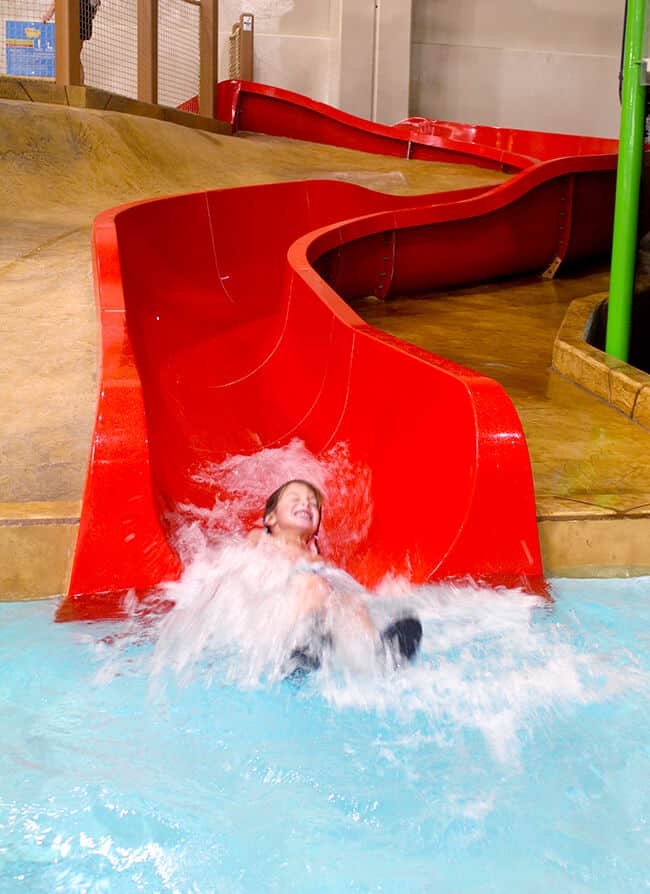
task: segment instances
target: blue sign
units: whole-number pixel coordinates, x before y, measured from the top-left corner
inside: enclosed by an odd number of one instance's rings
[[[6,71],[7,75],[17,75],[54,78],[56,74],[55,65],[55,24],[50,22],[44,23],[37,21],[7,21],[5,23]]]

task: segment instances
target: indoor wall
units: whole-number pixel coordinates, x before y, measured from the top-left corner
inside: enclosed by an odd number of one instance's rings
[[[295,91],[368,119],[392,124],[410,115],[464,122],[617,137],[619,114],[617,89],[625,0],[336,0],[219,0],[219,78],[228,77],[228,34],[243,12],[255,14],[255,80]],[[93,27],[92,38],[84,44],[82,56],[87,84],[132,97],[137,94],[137,0],[102,0]],[[160,0],[159,98],[162,103],[175,106],[198,92],[199,15],[195,0]],[[50,0],[0,0],[0,74],[4,69],[4,22],[16,19],[38,23]]]
[[[413,0],[411,83],[410,111],[413,115],[466,122],[603,136],[618,136],[618,78],[625,0],[448,0]]]
[[[332,50],[331,20],[333,12],[332,7],[340,0],[245,0],[220,0],[220,52],[219,67],[220,79],[228,78],[228,36],[232,26],[243,12],[255,14],[254,73],[256,81],[303,93],[320,101],[331,102],[332,96],[330,71]]]
[[[231,26],[243,11],[255,14],[255,81],[296,91],[368,119],[392,123],[407,116],[409,103],[411,0],[294,0],[222,0],[220,7],[220,77],[228,77],[228,35]]]

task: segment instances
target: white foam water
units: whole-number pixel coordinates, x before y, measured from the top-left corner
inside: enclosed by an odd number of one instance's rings
[[[181,579],[164,587],[159,595],[174,606],[148,629],[154,645],[146,658],[154,692],[160,696],[170,675],[185,684],[201,680],[207,685],[235,685],[245,689],[297,684],[298,697],[319,696],[339,710],[370,711],[406,719],[418,714],[439,745],[454,744],[459,730],[480,732],[496,759],[516,762],[520,738],[554,712],[609,698],[616,690],[635,685],[634,670],[614,667],[597,653],[581,651],[568,631],[554,617],[552,604],[521,591],[446,584],[413,586],[408,581],[387,578],[375,592],[367,592],[348,575],[333,567],[300,568],[271,544],[253,547],[244,541],[244,521],[255,510],[259,520],[266,495],[290,477],[310,480],[325,492],[324,539],[340,554],[364,536],[373,513],[366,495],[370,476],[352,463],[346,448],[340,445],[321,463],[299,441],[284,449],[264,451],[252,457],[235,457],[202,473],[220,482],[220,496],[211,512],[186,510],[189,522],[182,531],[186,569]],[[354,605],[365,605],[379,632],[397,617],[416,615],[424,625],[420,653],[412,663],[400,661],[360,624]],[[326,582],[330,595],[327,611],[315,618],[301,613],[305,575],[315,573]],[[296,651],[309,647],[317,639],[322,651],[321,667],[305,676],[296,677]],[[105,680],[120,668],[119,652],[113,649],[101,672]],[[357,529],[338,531],[327,522],[342,516],[359,521]],[[136,612],[133,629],[124,642],[143,633]]]
[[[230,456],[220,463],[208,464],[196,475],[196,479],[217,493],[211,509],[182,506],[182,525],[178,530],[178,547],[186,563],[191,563],[206,545],[219,546],[234,536],[245,536],[253,526],[261,526],[263,508],[268,496],[285,482],[294,479],[308,480],[324,494],[325,501],[319,539],[322,551],[335,564],[343,566],[367,536],[372,518],[372,478],[369,468],[351,458],[348,444],[336,443],[319,458],[315,457],[299,439],[295,439],[281,448],[266,448],[254,454]]]
[[[321,667],[310,674],[306,692],[319,694],[336,708],[389,713],[407,720],[418,713],[434,731],[439,744],[452,743],[459,729],[480,731],[494,756],[503,761],[516,759],[519,738],[529,727],[543,722],[546,714],[560,712],[569,706],[602,700],[633,682],[629,672],[611,668],[597,655],[580,652],[561,625],[553,621],[553,607],[520,591],[494,591],[479,587],[443,585],[416,587],[390,582],[376,595],[360,589],[352,594],[345,575],[328,577],[335,606],[322,622],[333,635],[333,647],[324,649]],[[316,634],[307,619],[297,620],[301,593],[294,586],[294,566],[282,556],[269,554],[235,542],[216,552],[206,552],[189,567],[182,580],[165,590],[176,605],[162,620],[157,631],[151,659],[152,678],[158,693],[168,672],[187,683],[201,679],[208,685],[234,684],[244,688],[271,687],[292,676],[292,655]],[[421,620],[424,632],[419,655],[414,662],[395,667],[395,662],[337,606],[338,597],[365,602],[379,630],[396,617],[413,614]]]
[[[398,603],[420,613],[425,627],[421,653],[411,667],[367,673],[326,666],[299,682],[273,680],[263,671],[251,691],[245,677],[226,679],[229,663],[245,676],[247,663],[237,658],[238,645],[220,634],[225,612],[237,619],[239,601],[224,566],[250,577],[251,591],[263,566],[247,567],[239,544],[231,542],[222,565],[198,565],[177,586],[178,606],[150,624],[135,616],[125,631],[121,623],[53,624],[53,603],[15,603],[2,607],[3,701],[7,718],[0,765],[0,892],[170,891],[282,891],[291,894],[391,890],[462,892],[538,891],[538,883],[567,894],[606,894],[647,889],[648,680],[648,580],[557,582],[557,603],[548,606],[517,592],[441,586],[420,588],[389,580],[383,593],[366,595],[380,624]],[[106,685],[88,685],[99,660]],[[272,640],[273,621],[258,633]],[[235,599],[230,609],[221,606],[219,596]]]

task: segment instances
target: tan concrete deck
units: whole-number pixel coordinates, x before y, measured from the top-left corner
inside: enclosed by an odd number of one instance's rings
[[[238,138],[191,129],[160,120],[111,111],[0,99],[0,180],[4,189],[0,216],[0,329],[5,336],[0,361],[0,433],[0,598],[17,599],[62,593],[66,586],[75,539],[95,409],[96,369],[96,324],[91,272],[90,229],[94,215],[107,208],[138,199],[195,190],[320,177],[342,179],[389,193],[415,194],[502,181],[506,175],[471,167],[408,161],[272,138]],[[66,100],[56,90],[34,93],[39,85],[31,83],[29,91],[56,104]],[[18,89],[13,79],[0,79],[1,86]],[[83,105],[84,96],[75,94],[76,105]]]

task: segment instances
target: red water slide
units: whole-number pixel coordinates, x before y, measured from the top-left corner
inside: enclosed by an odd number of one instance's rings
[[[58,619],[106,617],[119,614],[123,594],[130,587],[141,593],[181,572],[168,521],[179,504],[212,505],[220,487],[195,475],[205,464],[301,438],[316,455],[338,442],[348,443],[351,457],[372,471],[373,520],[365,540],[347,563],[349,571],[371,586],[388,570],[407,574],[416,581],[472,576],[492,583],[535,582],[542,574],[528,453],[518,417],[505,391],[494,381],[371,328],[345,302],[370,293],[384,297],[535,271],[602,254],[610,245],[615,159],[611,153],[584,154],[575,137],[550,136],[545,161],[537,162],[497,145],[503,139],[491,128],[483,144],[428,134],[422,122],[389,128],[359,121],[284,91],[229,82],[219,88],[219,109],[247,129],[278,132],[318,139],[340,144],[339,124],[350,146],[357,131],[359,148],[384,152],[389,144],[407,155],[521,168],[521,173],[499,186],[419,197],[390,197],[341,182],[313,181],[204,192],[143,202],[103,213],[94,225],[95,284],[102,329],[102,368],[96,423],[69,594],[59,610]],[[517,149],[542,153],[545,135],[510,131]],[[562,156],[561,141],[579,151]],[[278,95],[287,108],[278,115]]]

